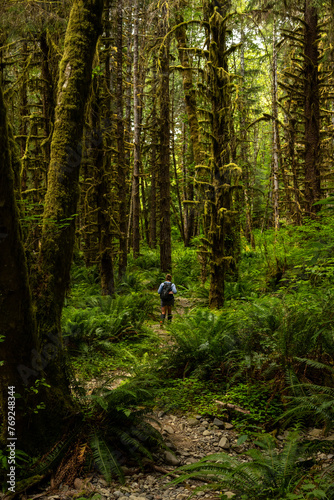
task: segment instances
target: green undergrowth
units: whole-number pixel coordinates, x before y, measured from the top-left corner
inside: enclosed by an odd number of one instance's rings
[[[229,420],[239,428],[258,429],[265,424],[269,427],[282,414],[283,408],[281,401],[277,396],[272,399],[272,393],[265,385],[237,384],[229,389],[223,385],[191,378],[189,379],[176,379],[160,389],[157,394],[156,405],[165,411],[176,412],[222,418],[224,420]]]

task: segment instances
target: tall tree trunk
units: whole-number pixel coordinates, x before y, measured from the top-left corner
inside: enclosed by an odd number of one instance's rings
[[[304,21],[305,21],[304,30],[304,89],[305,111],[305,193],[306,211],[307,215],[314,214],[317,209],[312,205],[321,198],[320,179],[320,116],[319,93],[319,80],[318,67],[319,57],[318,42],[319,34],[317,9],[313,4],[312,0],[305,0]]]
[[[134,7],[134,29],[133,34],[134,38],[133,61],[133,85],[134,107],[134,158],[133,181],[133,254],[135,259],[139,256],[140,250],[140,194],[139,190],[140,170],[140,114],[139,105],[140,107],[139,96],[140,91],[139,84],[139,46],[138,42],[139,38],[139,9],[138,0],[135,0]]]
[[[18,211],[14,191],[14,178],[8,136],[8,129],[6,115],[6,110],[3,98],[2,88],[0,88],[0,243],[0,331],[3,338],[0,342],[0,359],[4,362],[0,367],[0,419],[2,423],[2,433],[0,437],[1,444],[8,446],[7,438],[19,436],[19,448],[25,451],[32,450],[32,444],[38,437],[36,426],[32,426],[31,417],[36,417],[34,413],[27,415],[27,408],[34,406],[26,390],[30,375],[41,375],[41,371],[31,367],[31,354],[38,351],[38,339],[29,283],[25,253],[22,242]],[[19,394],[21,398],[16,398],[14,406],[16,424],[13,435],[8,433],[8,391],[8,387],[14,387],[13,392]]]
[[[124,136],[123,107],[123,30],[123,0],[118,0],[117,5],[117,53],[116,57],[117,63],[116,90],[117,112],[117,180],[118,204],[119,248],[119,261],[118,274],[120,278],[125,274],[127,265],[127,203],[128,199],[126,186],[127,181],[125,157]]]
[[[182,15],[178,13],[176,16],[176,22],[179,27],[175,31],[178,48],[178,53],[182,68],[182,77],[185,100],[185,105],[188,121],[190,133],[191,148],[193,159],[194,166],[199,166],[203,160],[201,150],[200,133],[200,129],[197,116],[197,111],[196,92],[192,76],[191,59],[188,54],[187,47],[188,49],[185,25],[183,24],[184,20]],[[185,236],[184,238],[185,246],[189,246],[191,238],[194,234],[195,209],[192,203],[186,204],[185,215]],[[194,194],[193,183],[194,171],[191,171],[187,177],[187,196],[186,200],[190,202],[194,200]],[[190,176],[190,182],[188,179]]]
[[[248,134],[246,128],[246,110],[247,106],[245,92],[245,69],[244,48],[245,36],[244,29],[242,26],[241,33],[240,62],[240,69],[242,81],[242,86],[240,90],[242,98],[241,100],[240,119],[241,137],[242,141],[240,154],[242,162],[242,170],[244,185],[245,213],[246,222],[245,223],[245,237],[254,249],[255,243],[252,227],[252,215],[250,199],[250,184],[249,177],[250,163],[248,159]]]
[[[157,144],[158,140],[157,133],[157,119],[156,100],[155,95],[153,96],[152,111],[151,143],[151,180],[150,203],[150,247],[156,248],[157,242],[157,172]],[[156,63],[155,58],[153,58],[152,81],[153,92],[156,92],[157,84],[157,80]]]
[[[66,374],[60,322],[65,293],[69,283],[75,233],[75,217],[77,209],[79,177],[79,169],[81,161],[81,145],[86,103],[91,82],[92,64],[98,37],[101,31],[101,21],[103,0],[74,0],[65,37],[64,53],[60,65],[55,122],[51,148],[51,155],[44,215],[38,274],[35,284],[35,292],[37,304],[37,316],[39,332],[42,340],[41,364],[46,374],[47,381],[51,384],[55,407],[48,410],[54,412],[54,419],[57,419],[55,409],[65,401],[71,404],[70,391]]]
[[[160,267],[163,272],[170,272],[172,267],[171,250],[171,216],[170,212],[171,208],[170,185],[170,127],[169,104],[169,53],[170,37],[167,36],[168,30],[168,16],[166,4],[164,4],[162,10],[162,25],[161,35],[163,44],[160,55],[160,66],[161,70],[160,75],[160,123],[160,153],[159,176],[160,210]]]
[[[236,165],[230,164],[231,153],[230,149],[231,129],[230,81],[228,71],[226,51],[226,15],[230,5],[229,1],[221,2],[218,10],[212,0],[206,0],[204,4],[204,16],[208,23],[210,34],[208,80],[212,109],[212,146],[213,156],[211,169],[212,173],[212,178],[209,203],[211,216],[209,235],[210,263],[210,281],[209,304],[211,308],[219,308],[223,306],[224,298],[225,277],[227,272],[236,275],[237,269],[236,264],[239,251],[240,235],[238,231],[239,226],[236,222],[235,214],[232,210],[232,191],[233,169]]]
[[[280,226],[279,195],[279,159],[278,120],[277,97],[277,58],[276,35],[276,22],[274,18],[273,25],[273,44],[272,67],[272,99],[273,127],[272,158],[273,194],[273,205],[274,227],[277,232]]]

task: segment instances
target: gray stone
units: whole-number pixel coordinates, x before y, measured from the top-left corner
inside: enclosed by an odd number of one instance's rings
[[[117,490],[113,492],[113,495],[117,498],[121,497],[123,495],[121,491]]]
[[[217,418],[214,418],[213,422],[213,426],[214,425],[220,428],[224,428],[224,424],[226,424],[221,420]]]
[[[323,433],[322,429],[318,429],[314,428],[315,429],[312,429],[309,433],[310,436],[315,438],[319,438]]]
[[[175,455],[168,451],[165,451],[164,454],[165,462],[170,465],[175,465],[175,466],[180,464],[180,461]]]
[[[210,436],[212,434],[211,431],[207,430],[206,429],[203,433],[203,436]]]
[[[225,422],[224,425],[225,429],[228,430],[233,429],[234,427],[234,425],[227,422]]]
[[[199,422],[198,421],[196,418],[189,418],[187,423],[189,423],[187,424],[191,427],[194,427],[198,425]]]
[[[218,444],[218,446],[224,449],[229,449],[230,445],[229,444],[229,440],[225,436],[221,438]]]
[[[227,498],[230,499],[234,497],[236,495],[232,492],[228,491],[224,493]]]
[[[173,434],[174,432],[173,426],[172,428],[170,425],[167,425],[163,427],[163,430],[167,432],[169,434]]]

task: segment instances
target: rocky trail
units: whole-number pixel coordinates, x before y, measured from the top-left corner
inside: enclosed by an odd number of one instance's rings
[[[239,457],[239,460],[250,460],[244,452],[253,444],[250,438],[243,445],[238,444],[239,434],[231,423],[223,421],[213,416],[208,417],[197,415],[179,415],[169,414],[158,410],[150,415],[150,421],[161,433],[169,450],[162,451],[153,455],[153,461],[149,460],[143,462],[143,467],[124,468],[125,484],[121,484],[116,480],[109,485],[97,471],[86,477],[77,477],[72,485],[63,484],[56,490],[52,488],[52,480],[50,488],[34,492],[26,497],[20,497],[26,500],[48,499],[53,500],[87,499],[96,500],[185,500],[191,497],[212,500],[219,499],[222,493],[222,489],[218,491],[197,490],[197,488],[205,486],[206,482],[192,479],[179,484],[169,484],[171,480],[180,473],[176,470],[179,466],[194,463],[208,455],[220,452]],[[159,322],[151,328],[161,336],[162,345],[170,344],[171,340],[167,329],[160,329]],[[186,299],[178,297],[178,306],[176,314],[182,314],[193,305]],[[332,454],[318,453],[318,460],[323,464],[333,463],[334,450]],[[308,439],[318,439],[322,437],[322,431],[318,429],[311,429],[304,435]],[[277,447],[281,449],[287,432],[277,436]],[[96,387],[97,381],[92,379],[86,386],[88,393]],[[234,494],[230,491],[223,490],[229,498],[233,498]],[[334,434],[325,438],[334,442]],[[115,379],[111,387],[117,385],[117,379]]]
[[[151,415],[157,422],[157,427],[165,438],[165,442],[171,451],[163,451],[154,455],[154,462],[148,461],[142,470],[138,468],[124,468],[126,483],[122,485],[116,481],[108,485],[101,475],[97,474],[75,479],[73,486],[61,485],[57,491],[45,491],[34,496],[28,496],[29,500],[43,499],[56,500],[64,500],[89,498],[93,500],[185,500],[191,497],[212,500],[219,499],[222,491],[196,491],[197,488],[205,485],[205,481],[192,480],[176,485],[167,484],[175,477],[175,471],[180,465],[191,464],[210,454],[220,452],[239,457],[240,461],[249,459],[244,453],[252,444],[252,439],[239,446],[237,442],[239,437],[232,424],[220,420],[216,418],[207,418],[197,415],[193,417],[179,416],[159,412]],[[318,453],[318,461],[323,464],[333,463],[334,454]],[[318,439],[322,437],[322,429],[311,429],[304,437],[308,439]],[[282,447],[286,432],[277,436],[278,449]],[[232,492],[223,490],[229,499],[234,496]],[[325,439],[334,442],[334,433]]]

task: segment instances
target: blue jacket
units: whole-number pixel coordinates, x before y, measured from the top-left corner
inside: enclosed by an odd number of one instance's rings
[[[160,294],[162,290],[164,284],[167,283],[171,283],[166,281],[161,283],[158,290],[158,294]],[[174,283],[170,284],[172,285],[172,290],[173,294],[176,294],[177,292],[177,290]]]

